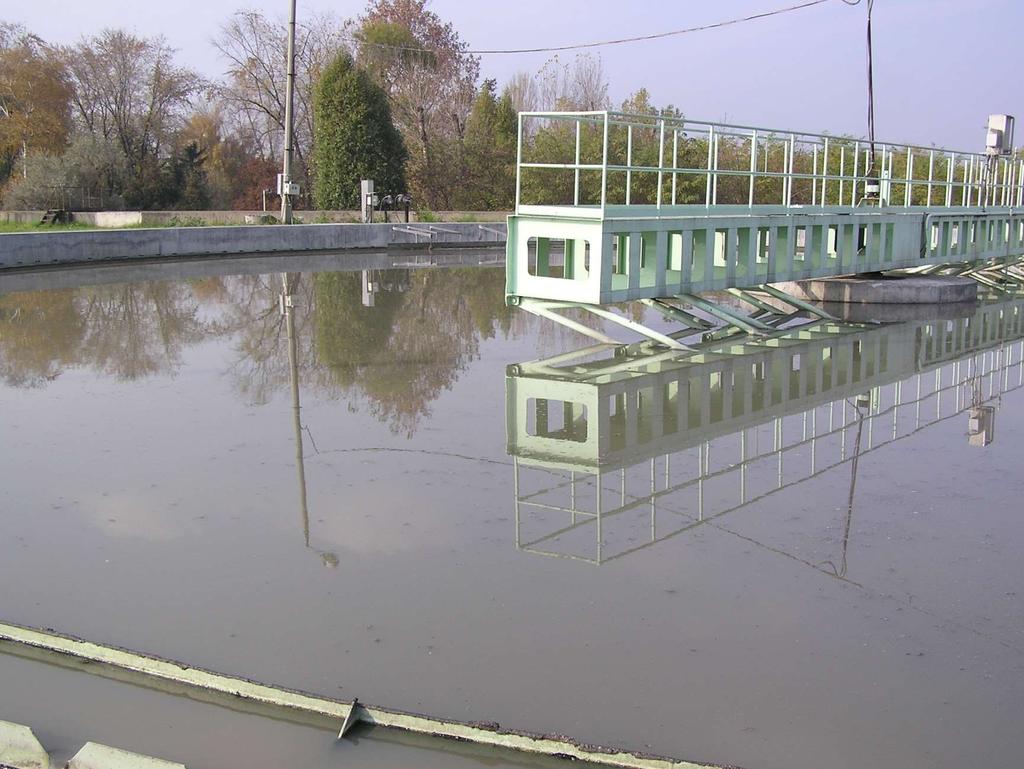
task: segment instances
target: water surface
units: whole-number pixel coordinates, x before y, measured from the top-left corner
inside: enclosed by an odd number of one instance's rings
[[[76,271],[0,280],[0,430],[5,439],[0,488],[0,619],[40,626],[271,683],[440,716],[571,735],[585,741],[755,769],[1012,766],[1023,758],[1024,638],[1019,467],[1024,456],[1020,317],[1024,301],[1006,298],[967,317],[825,331],[778,346],[736,346],[682,361],[638,357],[621,370],[601,369],[614,352],[541,365],[528,363],[587,346],[586,339],[503,304],[503,269],[463,267],[342,272],[336,264],[263,260],[256,272],[219,267],[146,274]],[[25,664],[0,661],[0,719],[34,711]]]

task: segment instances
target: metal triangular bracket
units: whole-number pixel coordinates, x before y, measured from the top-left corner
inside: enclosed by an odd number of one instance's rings
[[[774,330],[769,325],[744,314],[740,311],[730,309],[714,302],[691,293],[681,293],[676,297],[686,303],[711,314],[729,324],[734,325],[749,333],[759,334]]]
[[[344,721],[338,734],[337,739],[342,739],[351,728],[360,720],[357,715],[357,709],[359,706],[358,698],[354,698],[349,711]]]

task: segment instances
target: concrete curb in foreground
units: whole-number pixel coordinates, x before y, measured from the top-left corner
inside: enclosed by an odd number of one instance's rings
[[[67,769],[187,769],[183,764],[155,758],[95,743],[89,742],[68,762]]]
[[[8,767],[12,769],[49,769],[50,765],[49,756],[29,727],[0,720],[0,767]]]
[[[463,722],[374,706],[355,701],[345,702],[321,696],[266,685],[240,678],[220,674],[176,662],[87,641],[45,630],[0,623],[0,640],[73,658],[102,664],[138,674],[140,683],[169,681],[204,692],[215,691],[240,700],[256,702],[283,712],[298,712],[327,717],[340,726],[358,721],[371,725],[529,753],[580,760],[599,765],[637,769],[717,769],[712,765],[581,743],[567,736],[555,734],[536,734],[503,727],[495,723],[481,721]]]

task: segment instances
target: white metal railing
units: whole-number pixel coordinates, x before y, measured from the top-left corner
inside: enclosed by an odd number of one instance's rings
[[[874,148],[864,139],[692,120],[680,117],[632,115],[613,111],[527,112],[519,113],[516,191],[516,210],[531,206],[598,207],[652,205],[658,208],[680,205],[857,206],[866,196],[865,184],[876,179],[880,183],[882,200],[889,205],[911,207],[1024,206],[1024,157],[1000,157],[918,145],[876,142]]]

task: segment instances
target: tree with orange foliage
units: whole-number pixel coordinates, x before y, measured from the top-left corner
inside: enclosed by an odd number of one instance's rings
[[[0,24],[0,185],[15,172],[20,157],[22,176],[26,175],[30,153],[60,154],[66,145],[71,126],[70,103],[72,92],[65,69],[53,52],[42,40],[16,25]]]

